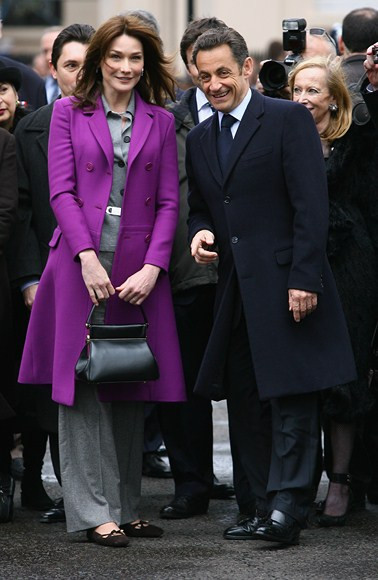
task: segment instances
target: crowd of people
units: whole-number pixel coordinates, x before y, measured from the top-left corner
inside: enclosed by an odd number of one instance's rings
[[[345,525],[350,511],[378,501],[377,388],[371,366],[371,344],[378,319],[378,10],[364,7],[346,14],[338,43],[324,28],[306,28],[305,44],[281,88],[274,95],[257,79],[244,37],[217,17],[195,19],[187,25],[179,47],[191,87],[179,89],[154,16],[142,10],[115,15],[96,29],[82,23],[46,30],[34,66],[44,77],[43,97],[38,75],[16,61],[0,56],[0,356],[4,375],[0,393],[0,523],[12,521],[16,470],[11,453],[20,432],[24,458],[19,467],[22,507],[41,511],[41,523],[66,522],[68,532],[85,532],[91,543],[124,548],[132,537],[162,537],[163,529],[142,519],[139,510],[142,473],[174,477],[174,497],[159,510],[161,519],[188,518],[207,513],[210,500],[235,497],[239,512],[236,523],[222,532],[225,540],[262,540],[287,545],[299,544],[301,532],[308,524],[325,527]],[[74,368],[86,341],[88,317],[93,306],[92,324],[126,325],[148,320],[148,341],[159,367],[159,377],[152,381],[94,384],[77,379]],[[213,468],[212,400],[227,400],[234,485],[218,481]],[[45,491],[41,475],[47,442],[63,498],[54,502]],[[164,441],[171,470],[157,462],[146,441]],[[325,500],[314,505],[323,469],[330,483]]]

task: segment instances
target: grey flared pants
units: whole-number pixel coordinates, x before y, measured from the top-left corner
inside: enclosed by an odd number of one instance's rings
[[[74,407],[59,405],[59,448],[63,491],[68,533],[95,527],[110,521],[120,524],[131,522],[137,519],[141,488],[144,418],[144,404],[140,402],[121,402],[103,403],[98,400],[97,388],[93,385],[77,384]]]

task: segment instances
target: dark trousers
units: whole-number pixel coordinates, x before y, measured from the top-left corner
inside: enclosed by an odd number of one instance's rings
[[[192,496],[209,495],[213,482],[213,442],[212,405],[210,401],[193,394],[194,387],[211,328],[213,308],[215,295],[215,285],[203,285],[174,296],[174,306],[188,399],[186,403],[164,403],[159,405],[160,424],[175,484],[175,495],[188,495]]]
[[[320,433],[318,411],[318,398],[316,393],[303,394],[260,402],[252,361],[244,316],[242,314],[232,333],[227,364],[229,426],[232,455],[237,457],[248,480],[251,493],[256,499],[257,510],[261,512],[277,509],[289,515],[304,525],[311,502],[314,477]]]

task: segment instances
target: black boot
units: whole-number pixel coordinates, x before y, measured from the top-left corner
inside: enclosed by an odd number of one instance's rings
[[[11,475],[4,473],[0,473],[0,523],[5,523],[11,521],[13,517],[13,499],[15,487],[15,483]]]

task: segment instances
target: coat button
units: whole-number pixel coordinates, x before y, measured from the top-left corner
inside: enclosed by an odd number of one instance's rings
[[[130,136],[125,136],[123,140],[125,143],[129,143],[131,139]]]
[[[145,166],[145,168],[148,172],[149,171],[151,170],[153,165],[152,162],[148,162]]]
[[[234,236],[231,238],[231,242],[234,244],[237,244],[239,240],[240,239],[236,236]]]
[[[117,162],[118,167],[123,168],[125,165],[124,161],[121,160]]]
[[[229,204],[231,200],[230,196],[225,196],[224,201],[225,204]]]
[[[147,243],[149,242],[151,238],[151,234],[147,234],[145,237],[145,242]]]
[[[145,205],[148,206],[151,204],[151,197],[147,197],[145,201]]]
[[[94,170],[94,164],[92,162],[88,162],[86,165],[86,170],[90,172]]]

